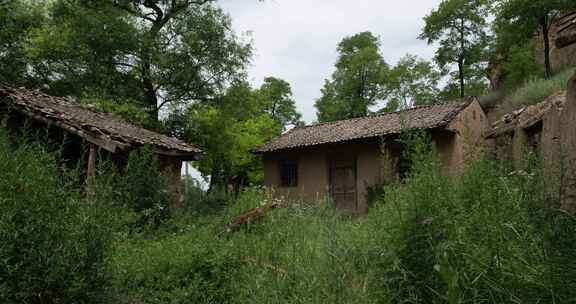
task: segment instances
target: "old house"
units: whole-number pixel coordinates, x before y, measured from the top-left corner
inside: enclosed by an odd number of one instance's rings
[[[537,104],[525,106],[503,116],[492,124],[490,129],[485,135],[488,140],[493,140],[496,151],[500,158],[504,158],[513,162],[516,167],[521,167],[526,153],[531,152],[540,153],[544,153],[551,157],[559,151],[552,151],[552,147],[558,148],[560,139],[559,134],[563,126],[560,121],[560,117],[566,104],[567,95],[565,91],[554,94],[545,100]]]
[[[534,152],[540,155],[544,162],[545,173],[551,178],[561,177],[564,191],[562,200],[565,208],[576,209],[576,73],[567,84],[567,91],[558,92],[545,100],[535,105],[526,106],[504,116],[492,124],[491,130],[485,134],[487,138],[495,141],[495,145],[497,152],[501,157],[510,159],[520,169],[524,167],[525,152]],[[560,49],[576,45],[576,13],[566,15],[560,19],[558,30],[555,36],[556,47]]]
[[[162,168],[169,173],[175,191],[179,191],[179,184],[181,172],[182,162],[195,160],[199,158],[201,151],[195,147],[180,140],[141,128],[111,114],[102,112],[90,107],[71,102],[67,99],[50,96],[36,91],[4,86],[0,86],[0,126],[9,130],[12,135],[20,136],[23,131],[42,131],[51,141],[61,145],[63,159],[75,163],[83,160],[87,165],[87,176],[93,176],[98,155],[106,156],[120,167],[125,165],[130,151],[144,145],[150,145],[158,156]]]
[[[385,182],[391,176],[404,176],[409,166],[402,155],[403,146],[398,139],[400,133],[405,129],[416,129],[427,130],[433,140],[448,173],[457,174],[463,167],[467,156],[483,145],[482,133],[488,126],[488,121],[476,98],[469,98],[464,100],[450,103],[418,107],[404,111],[351,119],[317,124],[293,129],[254,151],[263,156],[266,186],[274,188],[277,194],[312,202],[329,196],[337,207],[358,214],[366,213],[368,208],[367,196],[371,187]]]

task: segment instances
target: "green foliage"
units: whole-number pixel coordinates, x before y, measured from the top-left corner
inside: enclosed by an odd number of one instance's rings
[[[335,70],[330,80],[326,80],[322,93],[322,97],[316,101],[318,121],[322,122],[364,116],[368,114],[369,107],[375,104],[378,99],[382,99],[384,91],[384,82],[389,68],[379,51],[380,42],[371,32],[363,32],[343,39],[338,46],[339,55]]]
[[[511,90],[519,87],[524,84],[527,80],[536,78],[543,74],[543,67],[537,63],[535,47],[533,43],[528,43],[525,45],[512,45],[508,50],[507,60],[503,64],[503,71],[505,75],[505,81],[504,85],[506,89]]]
[[[189,104],[193,101],[203,101],[218,95],[227,84],[244,76],[243,70],[251,55],[251,46],[231,30],[231,20],[221,9],[209,4],[200,4],[187,1],[77,1],[58,0],[48,2],[42,11],[46,16],[45,20],[25,37],[27,41],[24,62],[29,62],[28,73],[38,84],[49,88],[52,94],[82,97],[93,97],[105,100],[123,100],[136,104],[148,111],[152,121],[157,120],[159,111],[167,104],[178,106]]]
[[[129,156],[127,164],[121,177],[121,192],[122,202],[130,209],[138,213],[138,218],[134,224],[136,229],[148,228],[155,229],[169,214],[169,209],[170,201],[177,198],[171,198],[168,189],[167,181],[162,173],[157,156],[150,147],[146,147],[132,151]]]
[[[391,183],[373,194],[379,197],[363,219],[353,219],[334,209],[328,200],[313,204],[282,201],[283,208],[271,210],[263,218],[234,233],[224,233],[227,222],[245,211],[278,200],[266,189],[250,188],[242,192],[237,200],[224,203],[226,208],[220,212],[209,211],[208,216],[179,214],[148,238],[118,239],[109,265],[105,264],[111,230],[121,232],[114,222],[116,191],[131,191],[114,183],[115,176],[101,175],[93,186],[97,195],[90,199],[83,198],[73,182],[61,175],[53,157],[35,148],[24,147],[14,150],[1,141],[0,150],[0,238],[0,297],[6,303],[99,303],[106,302],[125,303],[506,303],[570,303],[576,295],[573,278],[576,274],[576,216],[558,209],[561,186],[545,176],[537,158],[530,156],[525,171],[512,171],[499,162],[485,158],[472,163],[459,179],[445,176],[439,159],[426,137],[419,133],[407,133],[401,138],[413,168],[402,183]],[[146,204],[163,189],[147,190],[153,179],[142,179],[154,158],[145,150],[132,154],[129,169],[136,191],[126,197],[142,196],[136,202]],[[208,199],[200,192],[193,192],[189,199]]]
[[[528,81],[522,86],[508,94],[505,98],[499,109],[502,114],[515,110],[523,106],[535,104],[543,101],[554,93],[565,90],[568,82],[574,71],[574,68],[570,68],[560,73],[559,73],[548,80],[541,78],[535,78]]]
[[[185,235],[171,238],[166,240],[128,243],[121,245],[116,251],[114,258],[114,283],[119,303],[209,303],[236,303],[232,287],[234,282],[233,278],[238,269],[238,258],[227,248],[215,240],[213,235],[205,228],[197,228]]]
[[[439,7],[424,18],[425,26],[419,38],[427,40],[429,44],[436,43],[441,44],[436,53],[435,60],[442,69],[450,74],[453,83],[458,83],[460,91],[458,96],[463,97],[472,93],[465,88],[470,83],[478,84],[486,82],[483,80],[488,46],[487,23],[486,17],[488,13],[489,1],[483,0],[445,0],[440,3]],[[453,71],[453,65],[457,65],[457,69]]]
[[[281,79],[273,77],[266,77],[261,87],[257,91],[258,97],[262,99],[263,110],[279,122],[282,126],[284,132],[288,126],[298,126],[302,124],[301,118],[301,114],[297,112],[295,102],[292,95],[292,90],[289,83]]]
[[[441,77],[439,73],[432,64],[413,55],[407,54],[399,60],[399,62],[389,71],[386,87],[388,94],[388,103],[397,104],[404,108],[408,108],[414,105],[421,105],[432,104],[438,102],[438,83]],[[392,109],[393,107],[387,104],[388,110]]]
[[[108,210],[99,197],[84,198],[77,187],[79,175],[74,172],[63,172],[57,158],[38,147],[25,145],[15,148],[8,146],[6,138],[2,132],[0,138],[0,244],[0,303],[100,303],[107,297],[106,289],[109,277],[105,266],[111,243],[111,231]]]
[[[535,33],[541,34],[543,47],[542,47],[544,58],[545,78],[550,78],[552,75],[550,60],[550,45],[549,36],[552,25],[557,19],[561,12],[576,8],[574,1],[568,0],[496,0],[496,31],[499,36],[499,40],[505,45],[502,49],[515,44],[524,43],[528,40],[533,39]]]
[[[26,38],[27,32],[39,27],[44,17],[41,12],[41,7],[27,2],[15,0],[11,0],[0,3],[0,40],[0,79],[0,83],[5,83],[17,85],[22,85],[27,84],[31,80],[27,75],[27,62],[25,54]]]
[[[188,124],[186,128],[188,132],[187,137],[194,140],[207,154],[197,163],[197,167],[203,175],[211,177],[211,190],[215,187],[223,188],[229,182],[232,177],[236,177],[238,182],[243,186],[249,183],[259,183],[263,180],[262,165],[259,157],[251,154],[251,150],[281,133],[283,126],[281,120],[271,115],[267,109],[268,99],[261,99],[261,90],[255,92],[247,83],[242,82],[232,86],[220,100],[212,105],[198,105],[190,108],[186,118]],[[283,112],[283,116],[289,112]],[[285,105],[289,106],[289,101]]]
[[[106,99],[92,98],[88,97],[80,101],[90,107],[95,107],[98,109],[107,113],[112,113],[134,124],[141,126],[149,126],[151,121],[149,113],[141,107],[137,105],[132,102],[119,100],[110,100]]]

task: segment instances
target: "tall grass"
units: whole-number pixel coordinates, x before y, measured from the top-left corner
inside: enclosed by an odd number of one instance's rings
[[[86,198],[77,187],[80,175],[76,172],[62,168],[58,159],[39,146],[23,145],[17,148],[9,145],[4,133],[0,131],[0,303],[100,303],[106,300],[109,275],[105,267],[111,243],[112,233],[108,221],[108,210],[97,197]]]
[[[555,75],[550,79],[544,79],[540,78],[529,80],[522,86],[515,90],[506,97],[500,107],[500,113],[505,114],[522,106],[535,104],[544,100],[551,95],[562,90],[566,90],[567,83],[575,70],[574,68],[569,68]]]
[[[145,244],[140,243],[127,245],[116,256],[121,286],[129,294],[133,286],[146,286],[144,293],[151,296],[137,298],[144,303],[156,303],[154,294],[170,295],[162,301],[173,303],[188,302],[211,303],[219,296],[218,301],[226,303],[572,303],[576,297],[576,241],[576,220],[574,216],[557,209],[554,185],[549,184],[537,163],[527,171],[513,171],[497,161],[485,158],[472,164],[458,180],[443,175],[438,157],[431,151],[415,148],[412,174],[406,182],[386,186],[380,199],[365,218],[351,218],[334,210],[328,201],[314,205],[293,203],[284,208],[270,212],[263,220],[236,233],[219,234],[232,215],[270,200],[265,192],[252,189],[244,193],[238,202],[209,224],[186,234]],[[147,271],[141,268],[157,264]],[[142,279],[153,283],[139,284]]]
[[[385,186],[366,217],[352,218],[334,209],[329,201],[312,204],[286,202],[283,208],[271,211],[263,218],[233,233],[224,233],[226,225],[236,214],[275,200],[266,189],[253,188],[245,190],[238,200],[231,202],[221,211],[211,210],[205,218],[194,212],[192,217],[174,211],[171,221],[160,221],[160,230],[151,231],[154,237],[130,235],[112,240],[111,231],[122,232],[114,223],[116,216],[105,213],[122,213],[111,201],[125,197],[114,192],[114,175],[99,178],[97,204],[92,203],[61,174],[53,156],[35,148],[14,149],[0,143],[0,299],[5,303],[345,303],[575,303],[576,293],[576,217],[559,209],[562,190],[545,175],[537,159],[528,158],[526,170],[516,171],[487,156],[471,164],[458,179],[444,175],[438,157],[425,141],[416,137],[407,141],[413,170],[406,180]],[[176,229],[162,230],[165,225],[183,225],[186,229]],[[112,243],[114,247],[110,258],[108,252]]]

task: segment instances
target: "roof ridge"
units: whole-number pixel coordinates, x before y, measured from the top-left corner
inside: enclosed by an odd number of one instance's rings
[[[445,101],[445,102],[427,105],[422,105],[414,106],[410,108],[406,109],[398,110],[392,112],[378,113],[374,115],[370,115],[331,121],[315,123],[312,124],[294,128],[287,132],[282,135],[287,134],[296,129],[301,129],[339,123],[344,122],[359,120],[369,118],[373,118],[382,117],[394,114],[399,114],[408,112],[424,108],[433,108],[431,107],[450,105],[459,103],[468,105],[475,100],[476,96],[471,96],[449,101]]]

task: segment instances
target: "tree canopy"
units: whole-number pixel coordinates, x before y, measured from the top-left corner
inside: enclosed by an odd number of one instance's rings
[[[432,63],[421,59],[413,55],[407,54],[399,60],[397,64],[390,70],[386,84],[388,98],[387,111],[394,110],[398,108],[408,108],[414,105],[421,105],[432,104],[438,102],[439,89],[438,87],[441,75]]]
[[[316,102],[318,120],[322,122],[368,115],[369,107],[374,105],[378,99],[383,99],[385,78],[389,68],[379,51],[380,43],[377,38],[371,32],[363,32],[343,39],[339,44],[337,49],[339,56],[335,66],[336,70],[332,75],[331,79],[325,81],[322,96]]]
[[[138,104],[149,112],[153,123],[165,105],[200,102],[212,99],[224,91],[228,84],[244,76],[244,68],[251,58],[251,45],[249,41],[238,37],[232,29],[230,18],[219,8],[206,1],[99,1],[57,0],[44,2],[45,20],[37,27],[21,35],[28,35],[22,59],[28,62],[26,77],[33,78],[39,86],[47,87],[52,94],[98,98]]]
[[[489,9],[489,0],[443,0],[437,8],[424,18],[425,24],[419,39],[427,40],[429,44],[438,43],[439,47],[436,52],[435,60],[444,71],[450,74],[452,79],[457,79],[459,83],[459,96],[463,97],[470,93],[466,89],[467,83],[479,83],[486,74],[482,72],[486,69],[488,40],[487,29],[487,17]],[[453,70],[455,64],[457,69]]]
[[[549,79],[552,75],[552,70],[550,56],[551,45],[550,44],[550,31],[553,24],[564,10],[576,9],[576,2],[569,0],[495,0],[496,4],[496,10],[497,19],[495,23],[497,31],[504,48],[511,45],[520,44],[528,40],[533,39],[536,33],[540,35],[542,43],[542,52],[544,60],[544,76]]]

